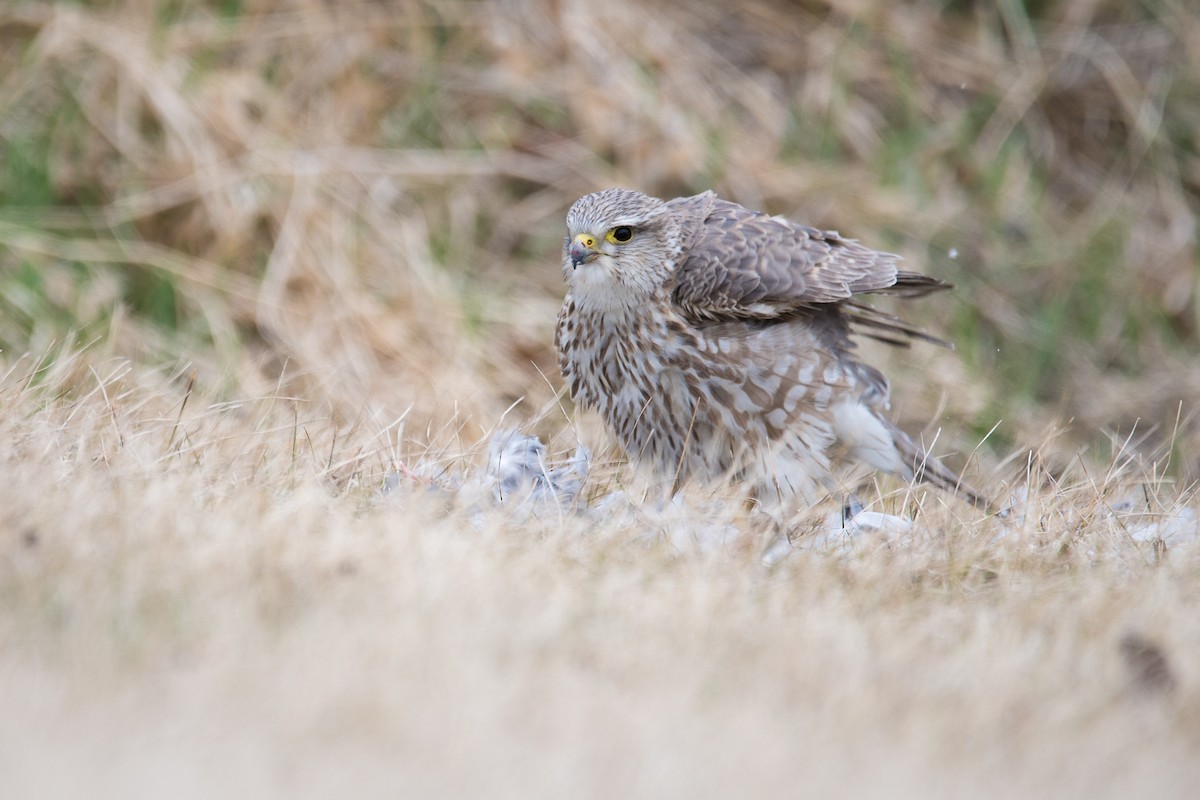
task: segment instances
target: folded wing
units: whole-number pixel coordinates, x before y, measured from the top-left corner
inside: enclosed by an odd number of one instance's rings
[[[676,274],[673,299],[681,311],[698,322],[737,319],[768,319],[790,316],[815,306],[839,304],[850,320],[871,329],[867,334],[895,344],[904,344],[907,338],[920,338],[941,343],[889,315],[853,301],[856,295],[882,292],[911,298],[952,287],[949,283],[898,268],[899,256],[872,250],[833,231],[822,231],[748,209],[709,193],[675,200],[671,204],[684,221],[684,255]]]

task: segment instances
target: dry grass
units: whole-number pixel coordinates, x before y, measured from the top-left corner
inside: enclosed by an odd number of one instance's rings
[[[347,786],[371,795],[829,795],[1186,796],[1199,777],[1200,651],[1194,481],[1200,478],[1197,208],[1200,203],[1200,24],[1180,0],[1029,3],[744,2],[735,7],[620,0],[598,13],[585,2],[181,3],[16,3],[0,8],[0,788],[5,796],[324,795]],[[901,417],[913,431],[932,418],[942,450],[968,451],[1004,418],[968,465],[972,482],[1028,500],[1011,522],[982,518],[954,501],[883,484],[881,508],[917,514],[912,536],[806,550],[767,570],[752,530],[722,548],[695,547],[628,520],[478,514],[408,477],[391,497],[377,494],[389,471],[426,465],[477,470],[489,431],[521,423],[561,449],[604,442],[594,420],[561,409],[549,332],[561,293],[557,265],[563,212],[578,194],[618,183],[666,195],[704,189],[864,238],[960,285],[956,301],[913,309],[960,342],[959,352],[884,353]],[[591,493],[620,480],[603,470]]]
[[[860,536],[853,546],[803,550],[768,570],[759,558],[765,539],[750,532],[723,548],[687,547],[635,525],[597,523],[581,517],[512,518],[499,510],[480,518],[411,482],[387,499],[375,491],[394,458],[414,464],[431,454],[400,449],[386,426],[339,432],[327,413],[276,395],[216,403],[177,377],[67,351],[36,375],[32,358],[11,363],[0,388],[6,412],[0,425],[0,642],[0,775],[10,796],[321,796],[350,785],[359,794],[453,795],[716,796],[794,793],[798,787],[828,795],[1187,796],[1200,774],[1193,755],[1200,742],[1200,647],[1195,621],[1200,589],[1195,521],[1168,545],[1133,538],[1134,525],[1179,517],[1175,503],[1152,497],[1117,517],[1105,510],[1143,487],[1144,475],[1097,477],[1097,486],[1035,487],[1023,518],[1011,526],[927,496],[911,537]]]

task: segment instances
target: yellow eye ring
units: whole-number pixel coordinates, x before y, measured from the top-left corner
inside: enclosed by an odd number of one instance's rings
[[[633,238],[634,232],[633,228],[629,226],[618,226],[608,232],[606,239],[613,243],[624,243],[628,242]]]

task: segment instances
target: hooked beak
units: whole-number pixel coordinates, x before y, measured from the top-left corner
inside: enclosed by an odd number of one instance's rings
[[[591,261],[600,255],[595,237],[590,234],[582,233],[575,236],[568,249],[568,253],[573,266],[576,268],[583,264]]]

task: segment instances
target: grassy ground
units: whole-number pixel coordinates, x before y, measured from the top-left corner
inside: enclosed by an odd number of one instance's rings
[[[0,783],[5,796],[320,795],[349,788],[372,794],[678,796],[819,792],[832,795],[1187,796],[1200,774],[1200,607],[1195,482],[1200,476],[1200,295],[1195,226],[1200,199],[1200,23],[1183,2],[741,3],[734,9],[628,0],[607,6],[527,0],[507,3],[11,3],[0,10]],[[557,262],[565,207],[585,191],[627,184],[663,195],[705,190],[859,237],[959,286],[954,298],[908,310],[959,350],[869,351],[892,375],[898,415],[983,487],[1018,504],[1010,520],[987,519],[951,499],[886,483],[866,494],[882,510],[915,518],[907,535],[866,534],[800,550],[771,569],[762,565],[763,540],[733,511],[700,520],[507,513],[428,486],[438,469],[478,473],[491,430],[520,425],[565,452],[582,437],[600,456],[589,497],[619,482],[597,421],[560,405],[550,332],[561,294]],[[717,547],[686,534],[729,521],[743,534]]]

